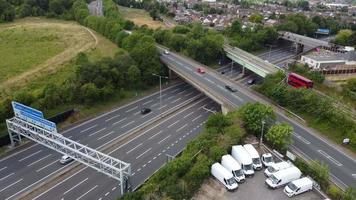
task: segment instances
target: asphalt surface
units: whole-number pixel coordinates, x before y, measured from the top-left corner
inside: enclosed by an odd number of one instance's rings
[[[65,136],[71,139],[93,148],[98,149],[127,134],[147,121],[163,112],[170,110],[175,106],[191,100],[197,97],[200,93],[189,85],[185,84],[180,84],[166,89],[162,91],[162,105],[160,110],[159,97],[159,92],[112,111],[63,132]],[[23,150],[4,158],[0,158],[0,199],[11,199],[15,198],[22,193],[29,190],[40,183],[67,167],[59,164],[58,160],[61,155],[38,144],[34,144]],[[144,107],[148,107],[152,109],[151,113],[142,116],[139,111]],[[118,158],[128,162],[132,161],[128,158],[126,159],[119,157]],[[200,111],[205,113],[205,110]],[[134,163],[132,166],[135,167]]]
[[[295,121],[287,117],[281,112],[277,110],[278,121],[283,122],[288,122],[293,126],[295,133],[292,138],[294,142],[293,147],[300,151],[308,158],[321,161],[325,163],[329,166],[330,172],[332,177],[340,187],[344,187],[349,186],[356,187],[356,158],[344,153],[333,144],[323,139],[316,133],[312,130],[307,128]],[[192,79],[202,85],[210,91],[212,91],[219,96],[222,101],[233,105],[233,106],[238,107],[248,102],[266,102],[239,85],[232,82],[214,71],[209,70],[204,74],[197,73],[197,68],[203,65],[192,60],[174,53],[170,53],[169,55],[163,54],[160,59],[166,64],[175,66],[175,70],[179,70],[179,73],[187,75],[188,79]],[[224,88],[225,85],[231,85],[238,89],[238,92],[232,93]]]
[[[91,15],[100,16],[104,16],[103,9],[103,4],[102,0],[95,0],[97,1],[93,1],[88,4],[88,8]]]

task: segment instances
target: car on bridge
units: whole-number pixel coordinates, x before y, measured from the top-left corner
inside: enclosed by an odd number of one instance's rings
[[[150,108],[144,108],[141,110],[141,114],[146,114],[152,111],[151,110]]]
[[[70,157],[67,155],[63,155],[60,160],[60,163],[63,165],[67,164],[73,161],[74,159]]]
[[[225,88],[231,92],[237,92],[237,89],[231,86],[227,85],[225,85]]]
[[[203,74],[205,73],[205,68],[201,67],[198,67],[197,70],[198,73]]]

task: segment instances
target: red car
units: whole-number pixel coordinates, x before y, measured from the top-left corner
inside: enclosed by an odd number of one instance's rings
[[[205,69],[203,67],[199,67],[197,70],[198,73],[204,74],[205,73]]]

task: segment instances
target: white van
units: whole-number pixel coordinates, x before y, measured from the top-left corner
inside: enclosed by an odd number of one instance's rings
[[[253,176],[254,174],[253,166],[252,164],[252,160],[250,156],[243,147],[242,145],[234,145],[236,146],[232,146],[232,148],[231,155],[241,164],[241,168],[243,169],[245,175],[248,176]]]
[[[301,172],[298,168],[293,166],[294,167],[292,167],[278,171],[274,173],[268,178],[266,179],[265,183],[271,188],[275,189],[279,187],[283,186],[288,183],[295,180],[300,178],[301,174]]]
[[[241,170],[241,166],[231,155],[227,154],[227,155],[222,156],[221,163],[222,166],[230,172],[232,173],[235,178],[236,181],[240,183],[245,181],[245,176],[242,169]]]
[[[234,190],[238,188],[238,185],[236,181],[231,172],[227,171],[220,163],[214,163],[211,168],[211,174],[222,183],[223,183],[226,188],[230,191]]]
[[[280,170],[281,170],[291,167],[292,165],[291,163],[284,161],[278,163],[274,163],[270,166],[266,168],[268,169],[265,169],[264,174],[268,177],[270,177],[272,173],[274,173]]]
[[[261,158],[262,163],[264,166],[265,167],[271,166],[274,162],[273,158],[271,153],[266,153],[262,155]]]
[[[252,144],[246,144],[243,146],[245,149],[249,154],[252,159],[253,165],[254,170],[261,170],[262,168],[262,164],[260,158],[260,157],[257,151],[253,146]]]
[[[289,197],[291,197],[299,194],[304,192],[311,191],[313,188],[313,181],[310,179],[306,177],[290,182],[284,189],[284,193]]]

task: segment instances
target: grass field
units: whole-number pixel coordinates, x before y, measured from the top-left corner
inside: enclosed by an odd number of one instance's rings
[[[124,17],[124,18],[132,21],[137,25],[146,25],[151,28],[155,29],[160,27],[164,27],[165,26],[162,22],[158,21],[154,21],[150,16],[148,12],[142,9],[128,8],[129,7],[118,6],[119,10],[119,11]]]

